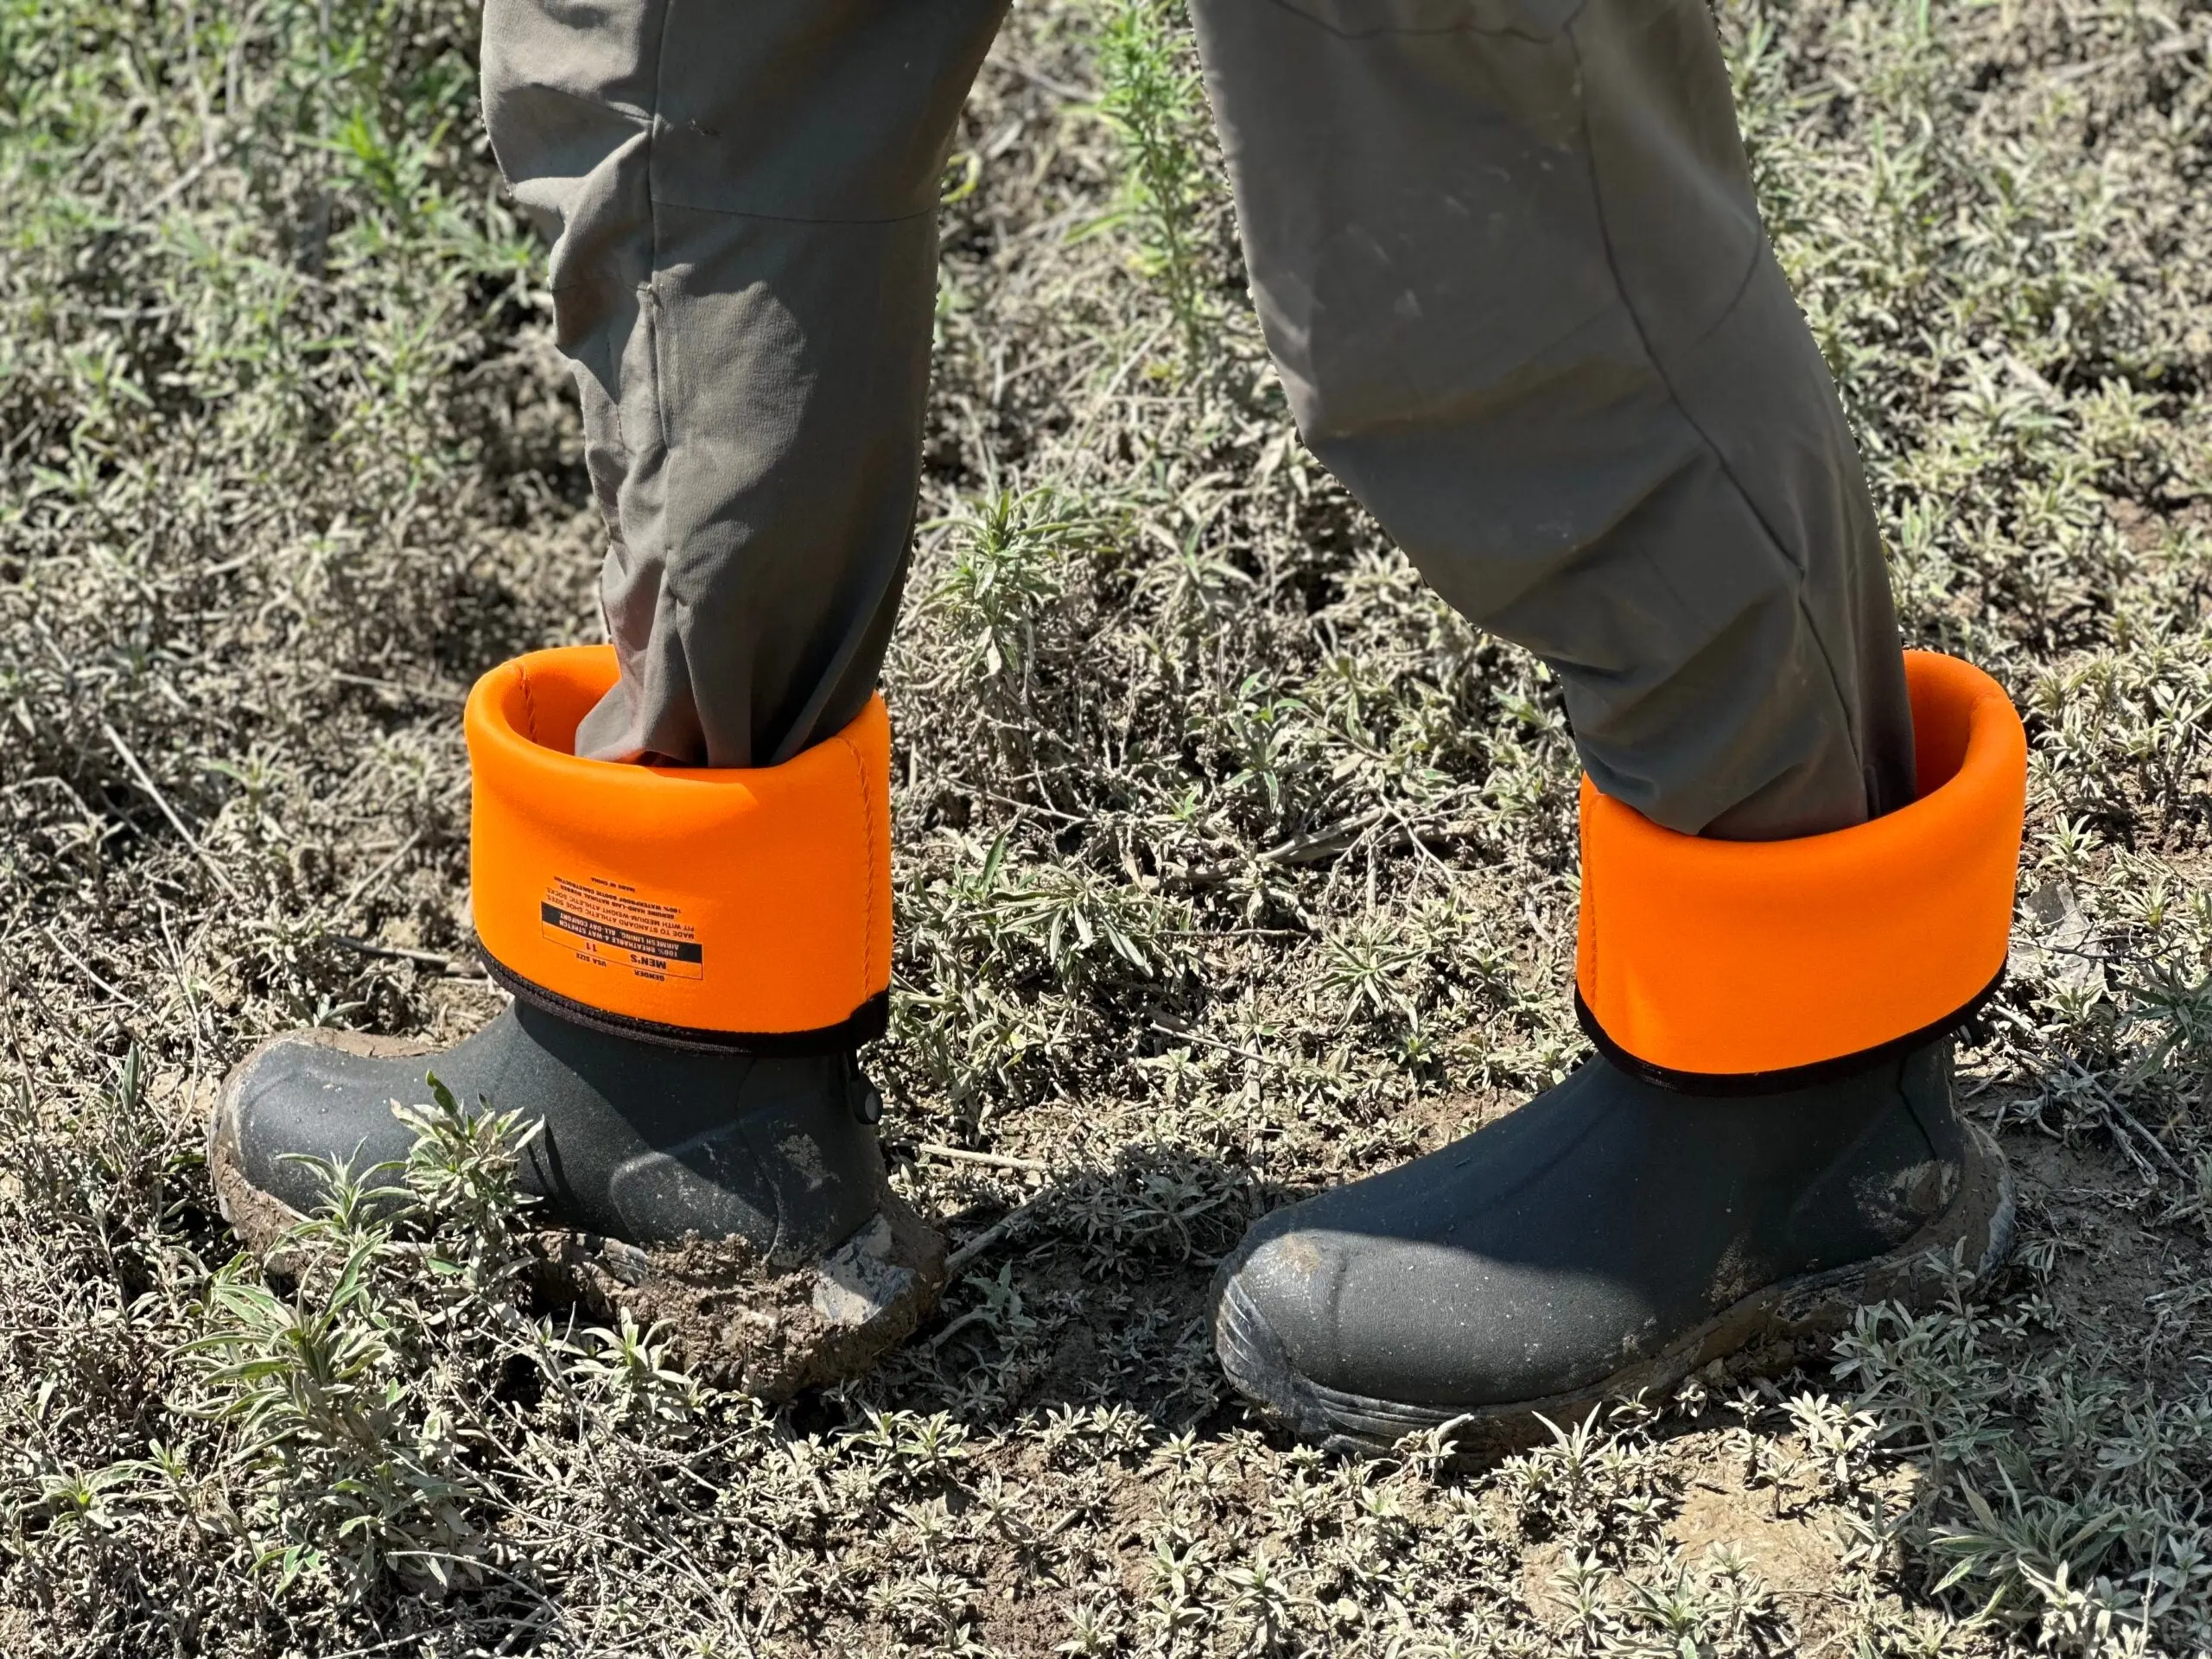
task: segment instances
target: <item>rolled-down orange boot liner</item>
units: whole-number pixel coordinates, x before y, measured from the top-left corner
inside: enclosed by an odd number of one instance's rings
[[[1911,804],[1859,826],[1802,839],[1751,842],[1707,839],[1668,831],[1583,780],[1581,799],[1582,891],[1578,942],[1577,1012],[1592,1040],[1613,1064],[1656,1083],[1706,1095],[1765,1093],[1816,1082],[1935,1038],[1966,1017],[1997,987],[2006,957],[2024,817],[2026,747],[2021,722],[2002,689],[1980,670],[1939,654],[1907,652],[1905,663],[1915,731],[1917,798]]]
[[[539,651],[500,665],[476,683],[464,719],[473,774],[472,904],[478,938],[494,977],[520,998],[594,1027],[693,1046],[778,1052],[820,1052],[880,1034],[885,1023],[891,953],[887,714],[878,696],[844,729],[778,766],[748,769],[673,768],[595,761],[573,753],[576,726],[618,677],[611,646]]]

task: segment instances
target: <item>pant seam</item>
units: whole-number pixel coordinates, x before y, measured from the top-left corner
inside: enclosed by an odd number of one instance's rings
[[[764,222],[796,225],[874,226],[903,224],[933,216],[937,211],[935,205],[907,213],[878,217],[830,217],[766,213],[742,208],[732,208],[682,200],[654,192],[650,198],[654,207],[664,207],[725,217],[739,217]]]
[[[1755,243],[1742,275],[1730,299],[1712,321],[1685,348],[1694,350],[1713,336],[1740,308],[1760,267],[1761,245]]]
[[[658,326],[658,278],[662,272],[659,202],[653,183],[665,82],[669,14],[675,0],[661,0],[657,11],[658,35],[654,49],[654,74],[645,135],[645,185],[649,237],[647,285],[653,301],[649,321],[644,306],[640,308],[639,324],[649,327],[648,346],[653,376],[651,397],[662,451],[664,469],[673,472],[675,450],[666,393],[671,378],[661,359],[663,331]],[[663,501],[677,495],[671,478],[663,482]],[[661,534],[667,534],[664,513]]]
[[[1722,450],[1686,404],[1650,339],[1620,271],[1608,223],[1596,143],[1589,123],[1587,95],[1578,95],[1578,115],[1585,143],[1601,248],[1618,296],[1656,376],[1665,390],[1669,402],[1697,437],[1745,507],[1794,572],[1793,601],[1821,660],[1864,791],[1867,768],[1860,741],[1832,655],[1804,599],[1805,572],[1746,488]],[[1586,65],[1571,20],[1560,33],[1575,58],[1578,86],[1586,86]],[[1758,268],[1758,251],[1755,246],[1750,267],[1734,300],[1712,327],[1717,327],[1740,303]],[[1870,813],[1873,804],[1870,798],[1863,804]]]
[[[1339,28],[1286,0],[1268,0],[1268,3],[1340,40],[1362,41],[1385,37],[1420,39],[1471,33],[1487,38],[1510,38],[1522,40],[1534,45],[1542,45],[1569,29],[1586,8],[1586,0],[1576,5],[1551,34],[1537,34],[1519,27],[1486,28],[1473,21],[1429,29],[1395,28],[1386,25],[1355,31]]]

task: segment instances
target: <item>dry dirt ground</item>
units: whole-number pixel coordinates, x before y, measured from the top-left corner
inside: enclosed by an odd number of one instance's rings
[[[893,1033],[872,1053],[901,1185],[970,1243],[942,1317],[877,1376],[772,1414],[697,1386],[644,1332],[563,1325],[522,1291],[497,1147],[426,1143],[416,1218],[395,1231],[339,1207],[321,1232],[344,1273],[268,1274],[213,1217],[194,1116],[212,1079],[264,1033],[312,1020],[417,1038],[458,1033],[497,1006],[468,957],[460,697],[474,674],[518,649],[592,635],[596,531],[535,245],[503,207],[473,109],[474,14],[459,0],[0,0],[0,1650],[10,1655],[968,1654],[2202,1654],[2212,1649],[2212,994],[2207,988],[2212,560],[2212,95],[2202,0],[1723,0],[1718,10],[1773,233],[1845,393],[1875,482],[1908,633],[1990,665],[2027,711],[2036,759],[2016,974],[1962,1052],[1972,1103],[2020,1171],[2024,1233],[2000,1281],[1927,1319],[1884,1313],[1773,1387],[1629,1405],[1502,1466],[1452,1469],[1431,1444],[1362,1464],[1300,1449],[1224,1395],[1200,1322],[1207,1265],[1265,1205],[1439,1144],[1564,1073],[1582,1053],[1562,996],[1574,903],[1572,753],[1545,674],[1450,614],[1299,445],[1259,346],[1179,19],[1154,0],[1033,0],[985,67],[946,181],[937,393],[910,610],[893,658],[900,939]]]

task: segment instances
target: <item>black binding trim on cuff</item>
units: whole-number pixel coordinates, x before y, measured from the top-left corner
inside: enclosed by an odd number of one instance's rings
[[[889,1001],[888,988],[867,999],[849,1017],[836,1025],[799,1033],[734,1033],[668,1025],[597,1009],[535,983],[499,963],[479,941],[476,949],[491,978],[515,997],[558,1018],[603,1033],[692,1052],[743,1054],[766,1058],[807,1056],[841,1052],[882,1037],[887,1029]]]
[[[1740,1097],[1779,1094],[1835,1082],[1896,1058],[1941,1038],[1978,1012],[2001,986],[2005,974],[2002,966],[1988,984],[1955,1012],[1919,1029],[1861,1051],[1807,1065],[1759,1072],[1719,1074],[1682,1071],[1650,1064],[1624,1049],[1605,1033],[1576,988],[1573,1007],[1580,1027],[1605,1059],[1618,1069],[1643,1082],[1678,1093],[1703,1097]]]

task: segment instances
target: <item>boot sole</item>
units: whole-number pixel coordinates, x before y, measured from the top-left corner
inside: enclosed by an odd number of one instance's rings
[[[1603,1403],[1639,1394],[1662,1399],[1695,1372],[1723,1383],[1784,1371],[1827,1344],[1865,1305],[1892,1300],[1920,1312],[1941,1302],[1957,1279],[1949,1264],[1956,1252],[1977,1284],[1992,1274],[2011,1251],[2016,1216],[2012,1174],[1999,1148],[1986,1134],[1968,1125],[1969,1149],[1960,1190],[1943,1213],[1893,1251],[1840,1268],[1790,1278],[1744,1297],[1652,1357],[1587,1384],[1541,1399],[1459,1408],[1398,1402],[1334,1389],[1306,1377],[1291,1363],[1280,1339],[1224,1263],[1215,1278],[1216,1351],[1231,1383],[1301,1436],[1332,1449],[1368,1455],[1388,1451],[1406,1436],[1449,1426],[1455,1457],[1465,1462],[1490,1459],[1541,1441],[1549,1433],[1540,1418],[1566,1427]]]
[[[807,1387],[828,1386],[858,1375],[912,1334],[937,1306],[946,1281],[946,1241],[887,1185],[880,1195],[876,1214],[821,1258],[794,1268],[778,1268],[743,1239],[692,1236],[671,1243],[641,1246],[574,1230],[549,1228],[524,1236],[532,1289],[556,1306],[574,1306],[611,1324],[627,1315],[644,1329],[658,1325],[676,1359],[700,1381],[780,1404]],[[206,1160],[221,1216],[254,1253],[280,1267],[283,1236],[308,1218],[249,1179],[238,1147],[237,1084],[273,1043],[303,1040],[293,1033],[258,1046],[226,1076],[209,1114]],[[367,1058],[411,1058],[434,1052],[428,1045],[360,1033],[319,1030],[304,1039]]]

